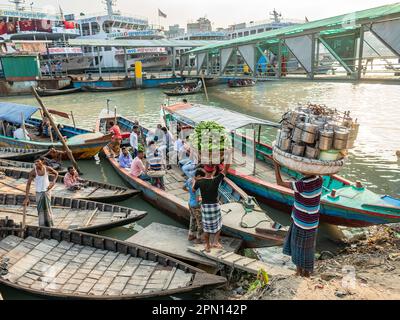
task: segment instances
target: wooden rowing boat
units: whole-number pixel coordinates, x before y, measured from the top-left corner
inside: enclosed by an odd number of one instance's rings
[[[49,89],[37,88],[36,91],[40,97],[54,96],[70,94],[80,92],[81,90],[81,88],[62,89],[62,90]]]
[[[26,162],[9,160],[1,160],[0,158],[0,169],[1,171],[1,167],[6,168],[10,168],[29,172],[33,170],[34,168],[34,163],[30,162]],[[65,175],[67,173],[67,169],[62,167],[58,169],[57,168],[57,172],[61,175]]]
[[[231,80],[229,81],[228,82],[228,87],[232,88],[249,87],[254,87],[256,84],[256,82],[254,81],[243,83],[238,82],[240,81],[235,80]]]
[[[43,150],[47,150],[51,147],[63,151],[63,147],[62,143],[55,140],[52,142],[50,137],[41,137],[38,135],[39,129],[42,125],[42,120],[32,117],[33,114],[40,110],[36,107],[10,103],[4,103],[0,102],[0,107],[4,110],[10,110],[11,116],[3,115],[3,120],[6,120],[10,123],[21,124],[21,114],[24,114],[24,120],[27,130],[31,137],[31,140],[21,140],[6,136],[0,135],[0,147],[24,149]],[[75,160],[91,159],[99,153],[105,145],[109,143],[111,138],[100,133],[65,125],[61,125],[59,129],[62,135],[67,138],[67,144],[74,156]],[[52,139],[56,139],[55,133]],[[51,112],[56,113],[56,111]]]
[[[203,89],[201,88],[199,89],[193,89],[192,91],[186,92],[181,92],[176,90],[168,91],[164,91],[164,94],[168,96],[181,96],[192,95],[197,94],[203,92]]]
[[[85,92],[111,92],[129,90],[134,88],[132,87],[108,87],[90,86],[82,86],[81,89]]]
[[[139,220],[146,216],[146,212],[124,207],[91,201],[53,196],[51,200],[54,226],[61,229],[76,230],[88,232],[98,232],[130,224]],[[8,194],[2,193],[0,196],[0,219],[4,219],[7,217],[18,223],[22,222],[23,214],[23,203],[26,195]],[[26,224],[36,226],[38,225],[38,216],[36,208],[36,198],[32,195],[30,199],[31,204],[27,209]]]
[[[196,80],[188,80],[184,81],[170,82],[160,84],[159,87],[163,89],[173,89],[180,86],[187,86],[194,87],[197,85],[198,81]]]
[[[287,230],[272,220],[255,202],[254,205],[254,210],[247,211],[244,205],[249,200],[247,194],[231,181],[227,179],[221,184],[220,191],[220,202],[222,203],[223,227],[222,231],[226,235],[238,238],[243,240],[245,246],[254,248],[261,247],[273,246],[282,244],[287,232]],[[172,169],[168,171],[164,179],[166,187],[165,191],[155,187],[148,183],[130,175],[130,170],[121,168],[117,160],[111,156],[109,149],[105,147],[104,152],[109,162],[120,176],[129,184],[137,190],[142,191],[143,198],[156,207],[165,212],[175,219],[187,224],[190,219],[190,213],[188,205],[189,194],[182,189],[185,181],[181,171],[177,166],[172,166]],[[146,133],[146,128],[142,131]],[[259,232],[260,228],[264,232]]]
[[[0,148],[0,159],[12,160],[19,161],[32,161],[37,157],[41,156],[47,152],[47,150],[41,150],[17,148],[3,147],[5,148]]]
[[[74,191],[70,191],[63,185],[63,177],[59,176],[56,184],[52,192],[55,196],[77,199],[82,199],[108,203],[118,202],[123,201],[139,194],[140,191],[98,182],[89,180],[84,180],[87,182],[87,186],[81,190]],[[15,168],[5,167],[1,167],[0,171],[4,172],[5,176],[0,181],[0,192],[5,193],[11,193],[18,194],[25,193],[25,189],[29,175],[29,170],[20,170]],[[33,183],[31,187],[31,192],[35,193],[35,188]]]
[[[205,273],[201,270],[157,252],[133,244],[80,232],[27,226],[24,239],[11,234],[0,242],[0,258],[4,261],[8,259],[8,273],[0,277],[0,283],[4,285],[27,293],[50,298],[90,300],[127,300],[151,298],[180,294],[218,286],[226,282],[225,278]]]
[[[183,104],[174,105],[162,107],[167,121],[167,125],[171,122],[177,122],[187,127],[194,127],[200,122],[197,112],[201,109],[201,121],[215,121],[227,127],[232,122],[240,120],[240,125],[259,126],[258,137],[254,144],[254,137],[247,137],[237,131],[237,128],[231,128],[233,141],[240,142],[240,146],[255,146],[256,153],[255,172],[242,164],[247,160],[242,158],[242,151],[234,152],[234,162],[228,174],[229,178],[250,194],[256,196],[259,201],[286,212],[290,214],[294,201],[294,191],[277,185],[274,170],[272,154],[272,146],[261,141],[261,128],[273,124],[263,124],[267,121],[224,109],[211,106]],[[321,203],[321,220],[327,223],[351,227],[359,227],[400,222],[400,200],[389,196],[379,195],[364,187],[357,187],[355,183],[336,175],[324,177],[323,192]],[[283,168],[283,173],[286,179],[293,181],[302,177],[299,173]]]

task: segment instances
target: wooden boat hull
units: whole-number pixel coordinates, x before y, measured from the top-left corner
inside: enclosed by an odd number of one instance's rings
[[[133,87],[100,87],[86,86],[82,86],[81,89],[85,92],[112,92],[128,90],[133,89]]]
[[[0,136],[0,147],[15,148],[33,149],[40,150],[48,150],[49,148],[54,146],[55,149],[62,151],[64,146],[59,142],[53,144],[49,141],[50,142],[42,142],[32,141],[18,140],[10,137]],[[80,144],[67,144],[73,154],[76,160],[83,160],[90,159],[96,156],[109,141],[108,139],[99,139],[101,140],[92,142]]]
[[[148,183],[130,175],[128,171],[121,169],[116,159],[108,156],[110,155],[108,148],[104,148],[104,153],[112,166],[124,181],[129,184],[134,188],[141,191],[144,199],[155,207],[166,213],[171,217],[187,225],[190,220],[190,213],[187,201],[177,197],[151,185]],[[273,232],[271,231],[268,235],[256,234],[241,228],[236,228],[223,224],[222,234],[244,240],[243,241],[245,246],[251,248],[258,248],[278,245],[282,244],[286,234],[284,230]]]
[[[139,194],[139,191],[94,181],[87,180],[89,190],[85,191],[68,191],[63,184],[63,177],[59,176],[55,188],[51,192],[56,195],[61,195],[65,197],[108,203],[121,202]],[[18,179],[23,184],[20,188],[16,187],[12,184],[0,180],[0,190],[5,190],[10,193],[25,193],[25,183],[27,180],[30,172],[26,170],[19,170],[15,168],[3,167],[2,170],[5,173],[6,177],[11,177],[14,179]]]
[[[70,94],[76,93],[81,91],[81,88],[75,88],[59,90],[47,89],[43,89],[37,88],[36,90],[39,96],[41,97],[56,96]]]
[[[179,86],[189,86],[194,87],[197,85],[197,81],[195,80],[191,81],[183,82],[175,82],[163,83],[159,85],[160,88],[165,89],[173,89]]]
[[[26,162],[10,160],[4,160],[0,159],[0,167],[5,167],[14,169],[24,171],[30,172],[34,167],[34,163],[30,162]],[[58,175],[64,175],[67,173],[67,169],[62,167],[56,171],[60,174]]]
[[[46,153],[48,151],[46,150],[25,149],[19,148],[0,148],[0,159],[18,161],[32,161],[36,158]]]
[[[80,232],[27,226],[24,239],[13,236],[9,236],[0,242],[9,249],[1,251],[0,258],[9,257],[11,267],[8,274],[0,277],[0,283],[4,285],[27,293],[54,299],[105,300],[128,300],[152,298],[191,292],[222,285],[226,282],[225,278],[209,274],[165,255],[128,243]],[[36,249],[40,246],[47,248],[46,252],[42,252],[39,256],[29,255],[32,249],[28,249],[28,257],[38,263],[52,259],[54,268],[48,268],[37,270],[40,276],[31,281],[25,281],[24,273],[35,272],[36,263],[24,265],[28,270],[22,274],[18,269],[13,267],[17,261],[21,264],[20,258],[16,258],[15,253],[22,252],[18,249],[20,244],[25,247]],[[55,280],[46,282],[46,270],[56,271]],[[54,259],[54,255],[61,250],[73,256],[62,255],[63,260]],[[87,277],[91,270],[96,272],[96,277],[92,279]],[[81,251],[95,252],[97,257],[85,254]],[[73,271],[69,273],[65,272],[64,268]],[[80,279],[79,283],[71,279]],[[80,260],[74,259],[75,254]],[[85,266],[89,272],[85,273]],[[112,276],[107,277],[106,272]]]
[[[171,91],[165,91],[164,93],[165,95],[174,97],[175,96],[181,96],[192,95],[197,94],[202,92],[202,90],[197,90],[199,91],[194,91],[190,92],[182,93]]]
[[[95,233],[131,224],[144,218],[147,214],[147,212],[119,206],[84,200],[52,196],[51,201],[53,208],[53,221],[56,228],[81,231]],[[0,194],[0,219],[11,219],[18,223],[22,223],[23,214],[22,207],[25,199],[25,195],[8,194]],[[38,225],[38,219],[35,207],[36,203],[36,196],[30,195],[30,206],[27,211],[27,224]]]

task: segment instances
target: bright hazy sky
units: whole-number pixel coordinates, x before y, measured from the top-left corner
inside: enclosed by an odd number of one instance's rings
[[[146,0],[117,0],[117,4],[116,8],[123,12],[135,15],[148,17],[150,23],[158,24],[158,18],[157,9],[159,8],[168,15],[167,19],[160,18],[160,21],[163,26],[167,26],[177,23],[186,27],[187,22],[196,20],[199,16],[207,16],[213,23],[213,27],[226,27],[230,24],[244,22],[263,20],[269,18],[269,14],[275,7],[278,12],[281,12],[284,18],[303,19],[306,15],[309,20],[313,20],[370,8],[387,4],[395,3],[396,0],[282,0],[275,1],[259,0]],[[105,10],[101,0],[25,0],[28,5],[33,2],[35,7],[39,7],[52,6],[58,8],[59,2],[65,14],[70,13],[94,13],[101,12]],[[6,4],[9,0],[0,0],[0,4]]]

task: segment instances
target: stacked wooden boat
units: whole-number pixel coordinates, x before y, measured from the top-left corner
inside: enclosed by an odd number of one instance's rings
[[[118,206],[91,201],[54,196],[51,198],[54,227],[69,230],[77,230],[89,232],[98,232],[130,224],[141,219],[146,216],[146,212]],[[6,219],[7,217],[18,223],[22,222],[23,216],[23,203],[26,195],[8,194],[2,193],[0,196],[0,219]],[[31,205],[27,207],[26,218],[26,224],[34,226],[38,226],[38,216],[36,208],[36,197],[30,196]]]
[[[168,296],[217,286],[225,283],[225,278],[208,274],[200,270],[149,249],[107,238],[79,232],[30,226],[25,230],[24,237],[9,235],[0,241],[0,257],[7,265],[7,274],[0,276],[0,284],[36,295],[56,298],[102,300],[122,300]]]
[[[103,202],[118,202],[123,201],[140,193],[139,191],[122,187],[112,185],[89,180],[85,180],[87,185],[83,189],[75,191],[71,191],[66,188],[63,183],[63,177],[59,176],[56,184],[51,193],[56,196],[75,199],[82,199]],[[29,175],[29,171],[10,167],[0,167],[0,171],[4,173],[1,177],[0,182],[0,192],[2,193],[25,194],[25,190]],[[36,191],[33,183],[30,191],[33,193]]]
[[[37,157],[41,156],[47,152],[47,150],[33,149],[16,148],[12,147],[3,147],[1,148],[0,149],[0,159],[10,160],[21,161],[32,161]]]

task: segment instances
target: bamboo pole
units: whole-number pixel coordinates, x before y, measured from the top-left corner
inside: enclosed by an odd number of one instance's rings
[[[51,115],[48,111],[46,107],[44,105],[41,99],[37,93],[36,89],[32,86],[31,89],[33,95],[34,95],[42,109],[44,113],[49,119],[51,125],[55,131],[59,138],[66,152],[68,157],[71,161],[76,170],[81,174],[81,172],[77,163],[72,153],[64,139],[64,138],[57,127]]]
[[[204,89],[206,96],[208,102],[209,102],[209,98],[207,89],[206,84],[204,77],[204,74],[201,74],[201,78],[203,83]]]
[[[73,122],[74,128],[75,130],[76,128],[76,124],[74,116],[73,111],[70,111],[71,117]]]
[[[27,205],[24,204],[23,207],[23,215],[21,235],[22,239],[24,236],[24,235],[26,224],[27,209]]]

